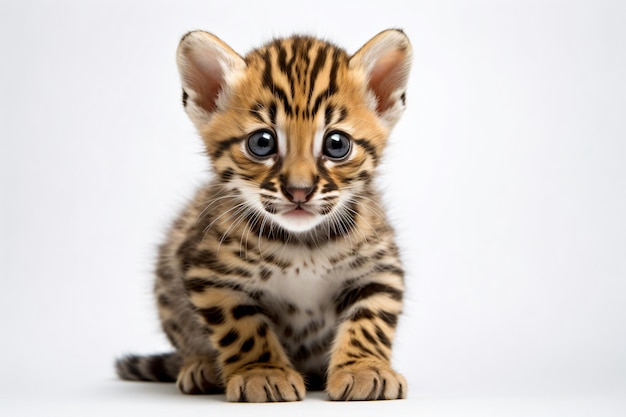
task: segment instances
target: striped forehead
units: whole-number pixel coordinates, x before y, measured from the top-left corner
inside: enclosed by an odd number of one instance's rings
[[[330,116],[328,108],[322,104],[338,92],[338,77],[341,71],[347,67],[348,58],[345,51],[328,43],[312,38],[298,36],[275,41],[258,50],[254,51],[247,57],[248,62],[255,61],[256,66],[261,73],[261,86],[274,98],[278,108],[273,109],[274,115],[277,110],[281,110],[287,118],[293,118],[303,120],[316,119],[322,110],[327,121]]]

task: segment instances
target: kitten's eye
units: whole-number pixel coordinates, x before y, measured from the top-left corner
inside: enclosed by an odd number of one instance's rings
[[[265,130],[261,130],[254,133],[249,137],[247,143],[247,147],[250,153],[256,157],[261,158],[265,158],[275,153],[276,153],[276,140],[273,133],[269,131]]]
[[[351,141],[346,133],[339,132],[335,131],[328,134],[324,141],[324,147],[323,152],[328,158],[336,160],[340,160],[344,158],[349,154],[351,147]]]

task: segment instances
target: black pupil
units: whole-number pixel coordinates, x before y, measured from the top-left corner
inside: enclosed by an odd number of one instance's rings
[[[343,135],[339,133],[333,133],[328,136],[326,140],[325,151],[326,155],[332,158],[342,158],[346,156],[350,149],[350,145],[348,139]]]
[[[267,156],[275,152],[275,141],[273,135],[269,132],[264,131],[255,133],[251,136],[248,142],[248,146],[251,153],[258,157],[262,157]]]

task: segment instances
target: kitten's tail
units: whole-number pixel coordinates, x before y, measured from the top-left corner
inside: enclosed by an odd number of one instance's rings
[[[175,382],[182,365],[182,358],[177,352],[158,354],[145,356],[131,355],[116,359],[115,366],[117,374],[122,380],[142,381],[165,382]]]

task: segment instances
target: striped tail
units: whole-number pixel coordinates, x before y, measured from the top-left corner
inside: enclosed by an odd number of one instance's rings
[[[182,365],[182,357],[173,351],[172,353],[160,354],[144,356],[130,355],[117,359],[115,363],[116,372],[119,377],[124,380],[162,382],[175,382]]]

